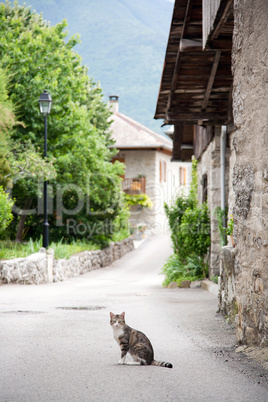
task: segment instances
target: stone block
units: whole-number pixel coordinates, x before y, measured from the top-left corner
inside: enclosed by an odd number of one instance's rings
[[[175,282],[170,282],[167,287],[170,289],[177,288],[178,286],[177,282],[173,281]]]
[[[201,287],[201,285],[202,281],[200,280],[201,281],[196,280],[198,281],[191,281],[191,283],[190,287],[193,288]]]
[[[54,250],[52,249],[48,249],[47,252],[47,269],[48,283],[52,283],[53,281],[53,266],[54,254]],[[39,251],[40,253],[40,250]]]
[[[186,281],[182,281],[180,287],[183,288],[190,288],[191,284],[191,281],[189,280],[184,280]]]
[[[101,250],[100,254],[100,258],[101,266],[104,267],[110,265],[114,260],[114,245],[111,246],[106,248],[102,250]]]
[[[209,280],[202,280],[201,287],[203,289],[210,292],[211,293],[217,296],[218,296],[219,292],[219,287],[218,285],[214,283]]]
[[[249,346],[256,345],[258,343],[256,334],[254,328],[247,326],[245,332],[245,336],[247,345]]]

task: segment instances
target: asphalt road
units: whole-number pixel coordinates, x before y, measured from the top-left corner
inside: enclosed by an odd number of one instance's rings
[[[235,332],[217,312],[217,297],[201,289],[165,289],[161,287],[162,277],[159,273],[164,261],[172,252],[168,239],[162,235],[146,241],[138,248],[110,266],[64,282],[38,286],[4,285],[0,287],[0,401],[28,402],[75,401],[224,401],[268,401],[267,372],[255,363],[234,352],[235,342]],[[119,348],[113,338],[109,320],[109,311],[116,313],[126,312],[126,322],[132,327],[140,330],[148,336],[155,350],[155,359],[172,362],[174,369],[149,366],[117,366],[120,355]]]

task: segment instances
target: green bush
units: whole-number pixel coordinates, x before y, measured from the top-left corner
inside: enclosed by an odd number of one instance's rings
[[[3,232],[12,220],[13,218],[12,212],[12,207],[14,203],[13,201],[8,198],[8,194],[4,191],[2,186],[0,186],[0,233]]]
[[[207,265],[203,263],[203,260],[199,256],[195,255],[190,256],[186,258],[186,261],[182,261],[178,254],[172,254],[168,259],[166,263],[163,267],[163,272],[166,276],[162,286],[167,286],[171,282],[177,282],[178,286],[180,286],[182,281],[188,280],[193,281],[201,279],[204,277],[204,267],[205,269],[205,274],[207,274]]]
[[[151,208],[152,208],[153,204],[150,198],[147,194],[125,194],[125,198],[128,206],[136,205],[140,205],[144,207]]]
[[[210,221],[208,208],[206,203],[198,206],[197,195],[197,161],[193,159],[192,166],[192,180],[190,192],[188,196],[183,195],[179,197],[169,206],[165,203],[165,211],[167,215],[171,232],[171,238],[173,246],[174,254],[163,268],[166,278],[163,285],[165,285],[172,281],[179,281],[188,279],[193,280],[199,279],[207,275],[207,265],[204,261],[210,245]]]

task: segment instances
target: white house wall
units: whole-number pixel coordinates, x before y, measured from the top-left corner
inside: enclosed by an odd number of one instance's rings
[[[124,159],[126,165],[125,174],[126,179],[136,178],[140,175],[146,176],[146,191],[153,203],[152,209],[144,208],[132,208],[131,219],[132,223],[145,223],[147,227],[153,234],[164,233],[168,232],[168,224],[164,209],[164,203],[170,203],[177,193],[183,189],[180,186],[180,167],[187,168],[186,185],[184,188],[185,192],[188,193],[191,179],[191,163],[171,162],[171,156],[163,152],[151,150],[121,150],[117,157]],[[160,162],[166,163],[166,181],[163,176],[160,183]]]

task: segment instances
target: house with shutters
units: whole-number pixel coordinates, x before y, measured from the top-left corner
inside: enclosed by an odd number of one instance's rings
[[[188,161],[193,153],[198,160],[198,195],[200,203],[207,200],[210,211],[211,229],[210,276],[220,276],[219,309],[236,324],[237,342],[251,345],[268,346],[268,158],[268,23],[268,0],[175,0],[174,7],[155,116],[156,119],[163,119],[164,124],[174,124],[173,149],[173,156],[176,161]],[[233,236],[235,247],[230,243],[225,247],[221,247],[217,220],[215,212],[215,208],[228,209],[227,221],[233,216],[234,226]],[[188,155],[185,151],[185,146],[191,150]],[[227,226],[223,217],[222,225]]]
[[[119,96],[110,96],[109,103],[113,114],[111,118],[111,135],[115,142],[113,146],[119,151],[113,159],[125,163],[125,171],[122,183],[123,190],[129,194],[147,194],[150,198],[153,204],[152,208],[145,208],[138,206],[132,208],[130,221],[133,225],[141,223],[146,225],[146,228],[154,234],[165,233],[168,231],[168,224],[164,209],[164,202],[169,203],[178,191],[188,191],[191,179],[191,163],[172,162],[172,142],[169,137],[156,133],[129,117],[119,112]]]

